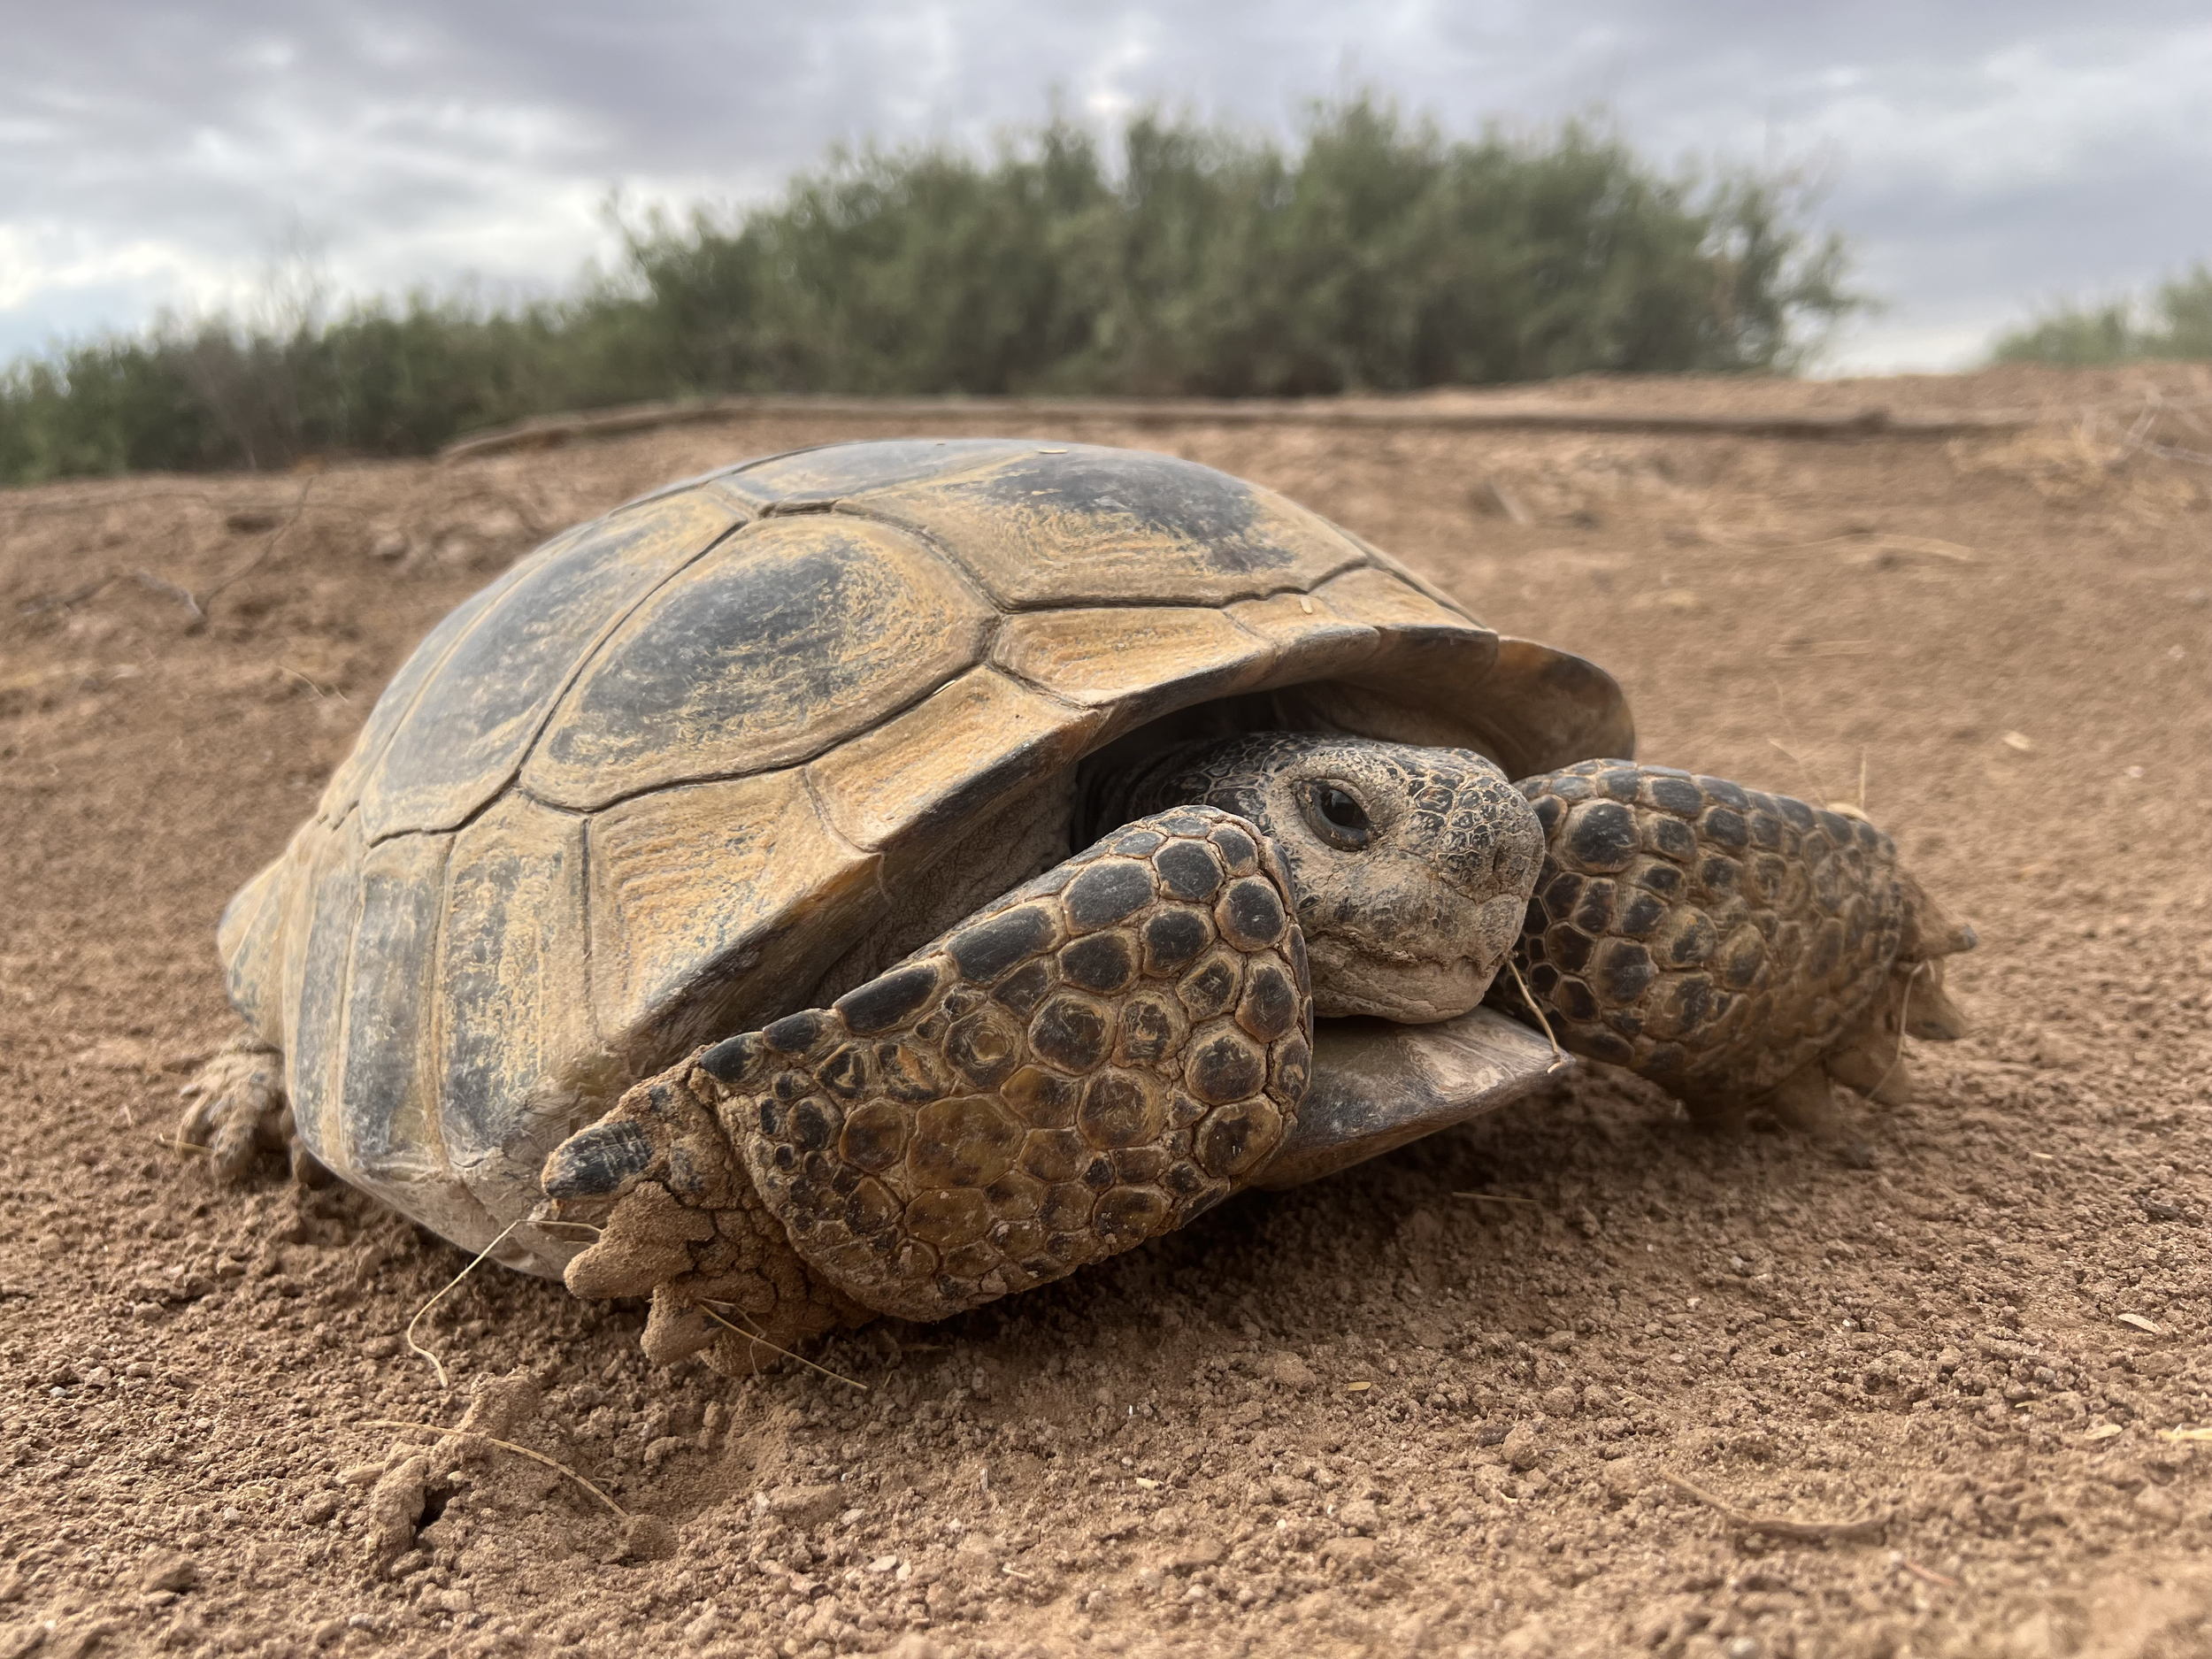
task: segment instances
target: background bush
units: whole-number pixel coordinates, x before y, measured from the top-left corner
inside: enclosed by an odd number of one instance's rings
[[[1806,196],[1786,177],[1732,173],[1705,179],[1662,173],[1613,138],[1575,123],[1536,138],[1451,141],[1374,101],[1317,108],[1294,149],[1220,127],[1144,115],[1126,125],[1112,161],[1087,131],[1056,122],[980,158],[945,146],[837,156],[767,206],[629,225],[625,269],[557,301],[505,308],[425,295],[258,326],[225,318],[81,344],[18,364],[0,377],[0,480],[19,482],[71,473],[287,465],[308,453],[426,453],[465,432],[536,413],[687,395],[749,391],[1285,396],[1530,380],[1584,371],[1785,371],[1857,300],[1843,289],[1843,245],[1809,228]]]
[[[2083,366],[2155,358],[2212,359],[2212,268],[2200,265],[2183,277],[2162,285],[2148,305],[2128,299],[2098,306],[2060,305],[2029,325],[2001,335],[1993,350],[1993,360]]]

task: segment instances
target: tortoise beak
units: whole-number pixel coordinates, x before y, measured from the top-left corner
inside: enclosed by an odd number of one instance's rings
[[[1325,1176],[1517,1100],[1559,1073],[1563,1057],[1543,1036],[1492,1009],[1480,1006],[1451,1020],[1407,1026],[1372,1018],[1317,1021],[1311,1079],[1292,1133],[1252,1185],[1279,1191]]]

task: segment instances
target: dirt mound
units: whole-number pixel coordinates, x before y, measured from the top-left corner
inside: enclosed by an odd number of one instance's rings
[[[1632,1079],[1601,1074],[1293,1194],[1245,1197],[1157,1245],[940,1327],[877,1325],[745,1384],[643,1361],[641,1306],[579,1304],[556,1286],[480,1269],[418,1328],[454,1378],[448,1395],[400,1334],[465,1259],[346,1190],[221,1192],[168,1135],[179,1086],[230,1032],[211,949],[219,906],[307,812],[386,679],[436,617],[541,536],[659,482],[748,454],[887,430],[882,422],[757,420],[454,465],[349,465],[301,477],[129,480],[0,495],[0,1653],[173,1652],[1387,1653],[1728,1655],[2183,1654],[2212,1644],[2212,1382],[2211,1183],[2212,466],[2200,370],[1816,386],[1577,382],[1547,394],[1634,405],[2045,409],[2032,433],[1939,442],[1087,426],[1062,435],[1169,449],[1279,487],[1405,557],[1496,625],[1593,655],[1631,688],[1647,757],[1868,809],[1982,946],[1949,980],[1978,1033],[1923,1056],[1916,1105],[1860,1110],[1848,1156],[1778,1135],[1712,1136]]]

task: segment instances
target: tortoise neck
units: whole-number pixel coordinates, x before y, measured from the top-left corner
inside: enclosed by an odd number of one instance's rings
[[[1194,761],[1223,741],[1217,738],[1202,738],[1168,745],[1088,776],[1078,801],[1071,834],[1074,849],[1080,849],[1136,818],[1190,803],[1187,779]]]

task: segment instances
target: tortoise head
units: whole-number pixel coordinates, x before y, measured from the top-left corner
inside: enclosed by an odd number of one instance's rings
[[[1271,839],[1289,866],[1310,962],[1315,1010],[1320,1016],[1371,1015],[1409,1025],[1447,1020],[1476,1007],[1516,942],[1545,851],[1543,831],[1530,804],[1492,762],[1469,749],[1421,748],[1346,736],[1264,732],[1172,750],[1106,788],[1098,807],[1126,817],[1181,804],[1210,804],[1247,818]]]

